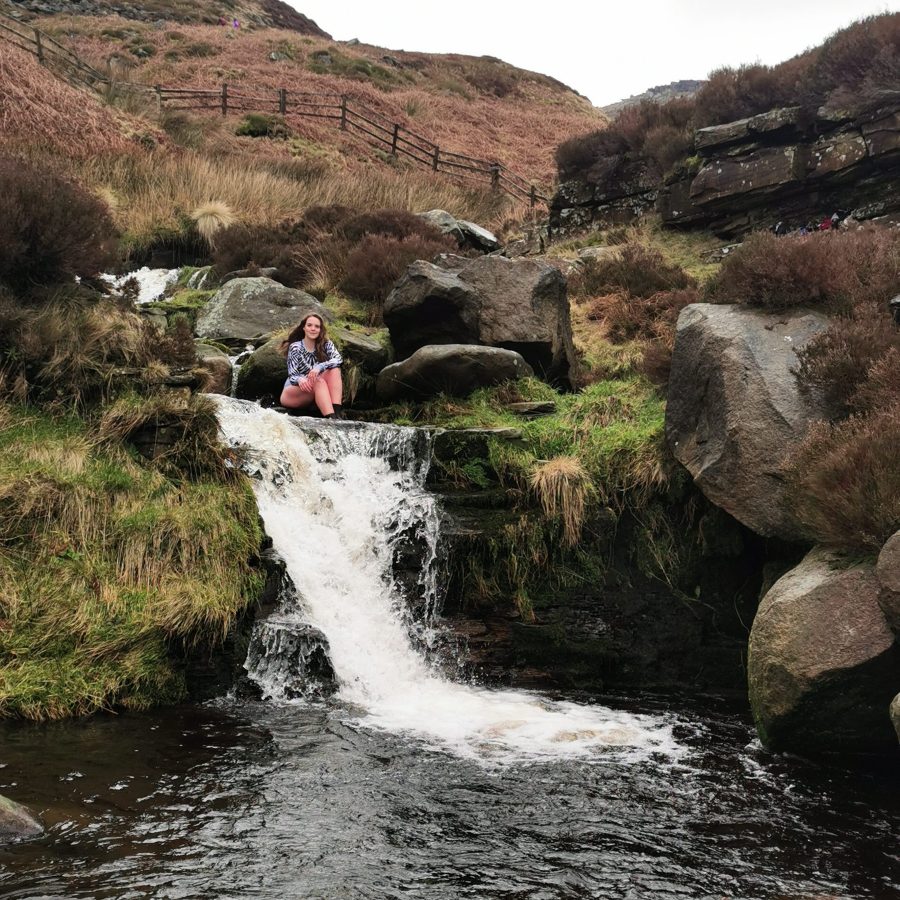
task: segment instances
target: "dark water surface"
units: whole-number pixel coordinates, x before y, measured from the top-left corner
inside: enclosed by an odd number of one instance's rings
[[[223,702],[214,706],[188,707],[47,726],[0,725],[0,791],[38,811],[49,828],[43,839],[0,849],[0,898],[490,898],[546,900],[565,898],[900,898],[900,777],[882,771],[859,775],[760,751],[745,719],[713,705],[702,710],[642,702],[639,711],[669,715],[685,751],[677,760],[609,755],[599,765],[572,761],[489,768],[420,747],[405,738],[354,729],[347,711],[336,705],[285,706]]]

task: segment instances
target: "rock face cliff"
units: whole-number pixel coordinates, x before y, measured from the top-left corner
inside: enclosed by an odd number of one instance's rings
[[[551,211],[551,227],[559,231],[582,229],[605,223],[628,222],[650,211],[658,211],[666,225],[703,225],[728,238],[755,228],[772,226],[780,220],[799,226],[839,211],[863,220],[900,213],[900,92],[892,92],[879,107],[863,112],[821,109],[811,118],[798,107],[781,108],[726,124],[700,129],[695,134],[695,154],[677,164],[669,175],[660,181],[640,157],[620,160],[608,177],[595,183],[572,181],[561,183]]]

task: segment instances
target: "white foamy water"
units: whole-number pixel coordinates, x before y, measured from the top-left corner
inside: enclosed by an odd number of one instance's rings
[[[649,752],[675,753],[676,746],[669,726],[657,718],[630,714],[602,707],[551,701],[531,692],[479,688],[450,681],[430,667],[411,641],[401,595],[392,577],[392,542],[397,535],[416,527],[429,548],[419,581],[432,606],[437,592],[435,554],[439,519],[434,500],[423,488],[428,460],[420,445],[424,437],[414,429],[290,418],[242,401],[217,397],[221,429],[229,442],[244,449],[266,530],[283,559],[302,601],[297,620],[320,630],[327,639],[329,656],[339,684],[339,698],[358,711],[361,725],[414,735],[431,747],[464,756],[498,762],[546,758],[585,757],[600,759],[613,748],[644,756]],[[263,683],[267,695],[279,698],[279,685]]]
[[[151,269],[146,266],[122,276],[106,275],[100,277],[110,283],[114,289],[119,290],[130,279],[134,278],[138,284],[138,294],[136,302],[140,304],[148,303],[160,299],[164,296],[165,290],[177,280],[180,269]]]

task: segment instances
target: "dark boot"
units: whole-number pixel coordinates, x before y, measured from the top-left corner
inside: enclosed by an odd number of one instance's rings
[[[335,418],[342,420],[346,419],[345,418],[344,412],[342,404],[333,404]]]

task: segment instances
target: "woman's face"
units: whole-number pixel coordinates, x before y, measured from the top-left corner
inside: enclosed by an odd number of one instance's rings
[[[317,339],[321,331],[322,326],[320,320],[314,316],[310,316],[306,321],[304,325],[304,336],[313,341]]]

